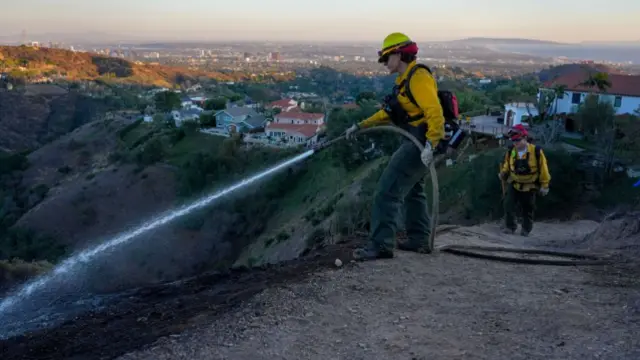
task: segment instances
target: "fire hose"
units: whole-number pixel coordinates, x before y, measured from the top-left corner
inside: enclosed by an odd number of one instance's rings
[[[427,213],[430,214],[430,233],[426,248],[431,252],[438,251],[463,256],[506,262],[545,265],[569,266],[576,265],[598,265],[611,264],[612,260],[593,255],[558,251],[532,248],[522,248],[495,246],[465,245],[445,245],[435,246],[435,237],[438,225],[439,209],[439,188],[437,172],[437,167],[446,159],[446,155],[436,155],[428,167],[427,177],[431,179],[432,187],[432,202],[431,209],[427,209]],[[399,127],[391,125],[383,125],[374,127],[359,129],[355,135],[373,132],[392,132],[403,136],[410,141],[422,152],[425,147],[411,133]],[[494,253],[507,253],[550,256],[565,259],[548,259],[502,256]],[[316,151],[327,148],[347,137],[343,134],[335,138],[325,142],[316,147]],[[469,146],[472,139],[468,138],[461,152]]]

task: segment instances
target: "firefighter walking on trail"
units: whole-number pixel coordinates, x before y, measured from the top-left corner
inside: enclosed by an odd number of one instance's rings
[[[392,156],[379,181],[373,204],[369,242],[366,247],[354,251],[353,258],[361,261],[393,257],[397,230],[396,215],[404,206],[407,242],[398,244],[398,249],[419,252],[424,252],[431,231],[424,185],[426,170],[433,158],[434,154],[446,150],[448,144],[445,140],[445,120],[447,111],[456,113],[452,117],[457,117],[457,103],[454,111],[441,104],[441,96],[449,95],[449,100],[457,101],[451,92],[438,92],[437,84],[429,68],[424,65],[416,64],[417,45],[402,33],[392,33],[384,39],[382,49],[379,53],[379,62],[384,64],[390,72],[398,74],[392,93],[386,96],[382,109],[367,119],[355,124],[346,131],[346,136],[349,140],[359,129],[384,124],[392,123],[408,131],[426,146],[423,152],[407,139]]]
[[[506,153],[500,168],[499,178],[504,184],[506,181],[504,202],[505,212],[505,222],[504,233],[514,234],[517,228],[516,219],[516,207],[521,207],[523,221],[520,235],[528,236],[533,227],[536,198],[536,193],[544,196],[548,195],[551,177],[548,168],[546,158],[541,148],[528,142],[528,132],[524,126],[516,125],[509,131],[508,135],[513,144]]]

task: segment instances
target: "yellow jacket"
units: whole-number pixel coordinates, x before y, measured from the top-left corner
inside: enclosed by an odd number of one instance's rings
[[[548,188],[551,178],[548,168],[546,157],[541,148],[539,151],[540,157],[539,162],[536,156],[536,146],[533,144],[528,144],[527,151],[521,158],[515,148],[505,154],[505,157],[501,165],[500,172],[503,174],[508,174],[508,182],[511,182],[516,190],[523,191],[529,191],[538,188],[538,183],[541,188]],[[516,161],[525,159],[528,154],[528,166],[531,171],[527,174],[516,174]],[[537,168],[540,163],[540,169]]]
[[[435,150],[440,140],[445,136],[444,127],[444,120],[443,111],[439,101],[437,83],[431,74],[425,69],[418,68],[412,76],[409,84],[411,92],[416,101],[420,106],[416,107],[401,89],[398,99],[401,105],[410,116],[425,115],[420,119],[410,122],[409,125],[413,126],[417,126],[423,123],[427,123],[428,129],[425,135]],[[371,127],[377,125],[386,124],[392,121],[384,110],[380,110],[370,117],[359,123],[360,128]],[[408,66],[405,72],[396,78],[395,84],[399,85],[405,80],[410,70],[417,64],[414,60]]]

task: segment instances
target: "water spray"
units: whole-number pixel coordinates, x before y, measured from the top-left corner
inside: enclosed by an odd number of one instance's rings
[[[309,150],[262,172],[239,182],[231,186],[199,199],[192,203],[175,210],[170,211],[153,219],[130,231],[119,235],[114,238],[99,245],[81,252],[76,255],[72,256],[57,266],[50,272],[26,284],[15,294],[3,300],[0,304],[0,314],[4,313],[21,300],[27,297],[36,291],[44,287],[52,281],[73,271],[78,265],[86,263],[98,255],[105,251],[125,243],[142,234],[166,224],[176,219],[208,205],[220,198],[230,194],[237,190],[253,184],[264,178],[274,174],[311,156],[316,151]]]

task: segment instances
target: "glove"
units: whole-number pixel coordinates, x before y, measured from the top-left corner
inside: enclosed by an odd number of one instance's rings
[[[348,141],[349,140],[353,139],[354,135],[360,128],[357,123],[353,125],[345,131],[345,137]]]
[[[421,160],[426,167],[430,165],[433,160],[433,150],[430,142],[426,140],[424,149],[421,154]]]
[[[549,191],[549,190],[548,186],[547,188],[541,188],[539,191],[539,193],[543,196],[544,196],[548,195]]]
[[[499,179],[502,181],[503,181],[507,180],[508,176],[508,174],[503,172],[500,172],[498,175]]]

